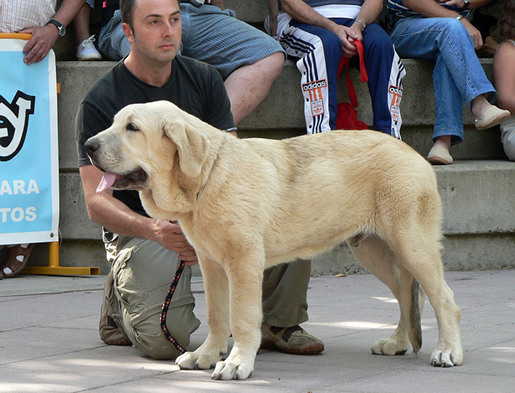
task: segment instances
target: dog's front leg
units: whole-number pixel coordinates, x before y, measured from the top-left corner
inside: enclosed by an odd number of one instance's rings
[[[240,263],[228,266],[228,271],[230,291],[230,310],[231,330],[234,340],[234,344],[229,356],[226,360],[218,362],[212,375],[212,379],[246,379],[251,376],[254,369],[255,358],[260,345],[261,338],[262,304],[262,291],[263,269],[261,264],[257,263],[255,259],[244,258]]]
[[[207,320],[210,330],[208,336],[203,344],[195,352],[187,352],[177,358],[176,363],[182,369],[209,369],[215,366],[216,363],[226,355],[228,346],[228,339],[230,334],[229,327],[229,297],[228,282],[226,274],[221,265],[214,261],[207,258],[203,258],[199,255],[200,262],[204,283],[207,307]]]

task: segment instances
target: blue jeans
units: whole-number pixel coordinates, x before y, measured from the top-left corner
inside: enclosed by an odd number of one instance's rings
[[[122,28],[121,10],[116,10],[113,16],[102,28],[99,35],[98,47],[103,56],[108,59],[117,61],[127,56],[131,50],[131,46],[126,38]]]
[[[401,58],[420,58],[436,61],[433,75],[436,109],[436,116],[433,134],[433,140],[444,135],[451,135],[453,144],[460,143],[463,139],[463,103],[465,102],[469,108],[473,99],[483,94],[491,102],[495,101],[497,94],[493,86],[487,78],[481,65],[475,53],[473,41],[464,26],[459,20],[452,18],[440,18],[409,17],[399,19],[396,23],[391,34],[396,50]]]

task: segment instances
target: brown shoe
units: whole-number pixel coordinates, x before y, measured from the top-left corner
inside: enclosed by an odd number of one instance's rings
[[[307,355],[311,355],[321,353],[324,349],[324,343],[317,338],[309,334],[298,325],[291,327],[284,328],[271,326],[263,324],[261,329],[262,335],[261,348],[270,349],[292,354]]]

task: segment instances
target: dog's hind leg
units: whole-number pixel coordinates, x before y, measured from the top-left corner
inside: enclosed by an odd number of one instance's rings
[[[210,329],[208,336],[202,345],[198,349],[193,352],[187,352],[177,358],[176,363],[182,369],[209,369],[214,367],[216,363],[226,355],[228,346],[228,341],[230,333],[229,328],[229,297],[228,280],[225,272],[222,266],[211,260],[206,259],[199,255],[206,296],[207,310],[207,321]]]
[[[388,286],[399,303],[400,311],[400,317],[398,325],[393,334],[388,338],[378,339],[370,349],[374,354],[383,355],[402,355],[406,353],[411,343],[415,351],[419,350],[421,343],[420,317],[424,304],[425,296],[413,280],[413,276],[400,265],[397,257],[383,240],[376,236],[371,235],[366,238],[348,241],[352,250],[365,267],[387,286]]]
[[[439,241],[430,233],[422,228],[413,225],[404,227],[409,229],[409,233],[402,230],[393,231],[390,241],[395,252],[399,255],[399,259],[405,268],[410,271],[425,291],[435,311],[439,332],[439,337],[437,347],[432,353],[431,364],[435,366],[451,367],[455,365],[461,365],[463,361],[463,352],[459,327],[460,315],[460,310],[455,302],[453,293],[444,280]]]

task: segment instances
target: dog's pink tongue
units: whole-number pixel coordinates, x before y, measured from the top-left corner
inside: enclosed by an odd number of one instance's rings
[[[97,187],[96,192],[96,193],[100,193],[104,191],[113,185],[117,178],[117,175],[110,173],[105,172]]]

